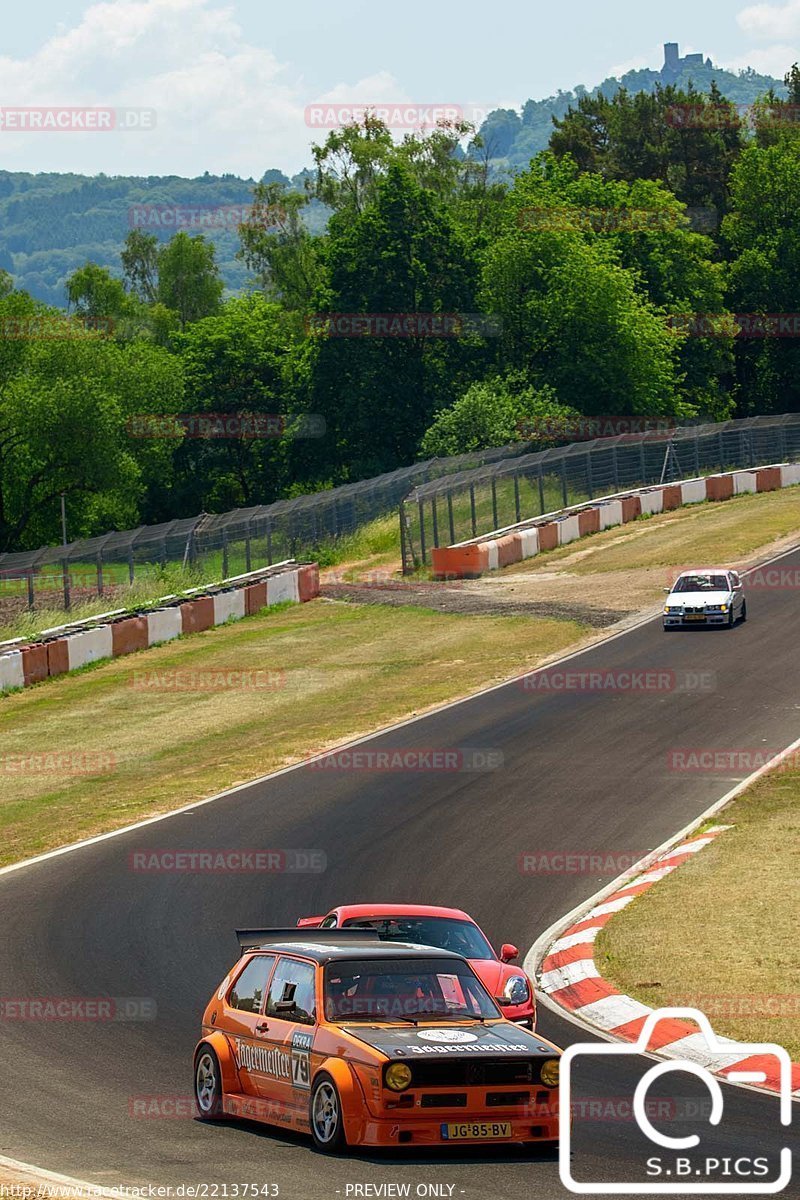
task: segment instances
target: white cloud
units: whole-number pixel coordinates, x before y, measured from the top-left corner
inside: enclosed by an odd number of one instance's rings
[[[663,62],[663,45],[659,44],[654,46],[644,54],[635,55],[610,67],[606,73],[607,77],[619,78],[629,71],[648,68],[658,70]]]
[[[303,80],[266,48],[248,43],[229,6],[219,0],[104,0],[88,8],[77,26],[59,30],[26,60],[0,57],[5,106],[94,106],[137,107],[157,110],[156,129],[144,133],[22,133],[0,130],[0,145],[4,169],[151,174],[200,174],[205,170],[257,176],[273,165],[291,172],[310,163],[309,144],[320,137],[305,125],[304,105],[320,97],[303,95]],[[341,84],[329,94],[331,99],[367,101],[404,98],[392,77],[382,72],[351,85]]]
[[[776,44],[751,50],[736,59],[726,62],[727,69],[736,70],[751,67],[759,73],[769,75],[779,79],[783,78],[793,63],[800,60],[800,52],[797,45]]]
[[[745,33],[759,40],[774,39],[800,39],[800,0],[789,0],[782,4],[762,3],[745,8],[737,16],[737,23]]]

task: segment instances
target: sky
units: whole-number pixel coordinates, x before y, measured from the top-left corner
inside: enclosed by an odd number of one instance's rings
[[[682,53],[701,51],[719,65],[734,70],[748,66],[781,77],[800,54],[800,0],[748,4],[730,0],[674,0],[667,7],[634,0],[571,0],[567,5],[520,0],[488,5],[472,0],[436,0],[428,5],[386,0],[106,0],[36,0],[6,6],[0,39],[0,167],[11,170],[122,174],[233,174],[256,178],[275,166],[291,174],[311,164],[310,144],[324,140],[328,124],[342,112],[331,105],[406,106],[397,119],[414,123],[419,110],[435,120],[434,106],[478,120],[494,107],[520,108],[527,98],[539,99],[581,83],[590,86],[633,67],[661,67],[663,41],[679,41]],[[23,128],[33,120],[66,122],[79,127],[54,131]],[[102,115],[64,114],[66,109],[103,109]],[[101,128],[85,131],[81,123],[95,120]],[[38,118],[21,110],[45,110]]]

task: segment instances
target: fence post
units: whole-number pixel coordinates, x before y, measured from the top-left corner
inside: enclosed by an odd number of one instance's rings
[[[272,546],[271,523],[268,517],[266,523],[266,537],[267,559],[267,565],[271,566],[273,561]]]
[[[587,450],[586,459],[586,468],[587,488],[589,496],[589,500],[593,498],[593,482],[591,460],[591,452]]]
[[[540,507],[540,515],[545,514],[545,500],[543,476],[543,466],[540,462],[538,473],[538,483]]]
[[[472,482],[469,489],[470,497],[471,523],[472,536],[476,538],[477,534],[476,506],[474,485]]]
[[[67,559],[62,559],[63,590],[64,600],[64,607],[67,612],[71,607],[71,595],[69,571],[68,572],[69,564]]]
[[[520,491],[519,484],[519,476],[515,473],[514,478],[515,510],[516,522],[518,525],[521,520]]]
[[[103,568],[102,554],[98,552],[96,559],[97,581],[97,592],[99,597],[102,597],[104,593]]]
[[[639,443],[640,465],[640,482],[643,484],[649,482],[647,477],[644,438]]]
[[[401,547],[401,553],[402,575],[411,574],[409,567],[407,555],[407,545],[405,515],[405,499],[400,501],[399,514],[400,535]],[[335,503],[334,505],[334,513],[335,511]]]
[[[612,447],[612,461],[613,483],[614,492],[619,492],[619,482],[618,459],[617,447],[615,443]]]
[[[695,433],[693,440],[693,447],[694,469],[696,477],[700,475],[699,442],[697,435]]]
[[[129,584],[133,586],[135,579],[135,566],[133,548],[129,546],[128,561]]]
[[[424,502],[421,497],[418,501],[418,508],[420,527],[420,547],[421,559],[424,566],[427,562],[426,553],[425,526]]]
[[[493,530],[497,530],[499,526],[497,503],[496,484],[496,479],[493,475],[491,484],[492,500]]]
[[[722,432],[720,431],[717,436],[719,459],[719,467],[721,473],[724,469],[724,440]]]
[[[438,548],[439,544],[438,529],[438,520],[436,498],[435,492],[432,497],[432,520],[433,546]]]
[[[448,517],[449,525],[450,545],[454,544],[456,539],[455,536],[454,519],[452,494],[449,490],[447,493]]]
[[[249,519],[246,523],[245,544],[245,552],[246,572],[250,573],[252,569],[251,552],[251,523]]]
[[[565,458],[562,457],[561,462],[561,473],[562,495],[563,505],[566,509],[568,505],[568,490],[566,472],[566,465]]]
[[[32,612],[35,606],[34,579],[34,573],[32,569],[27,572],[28,610]]]

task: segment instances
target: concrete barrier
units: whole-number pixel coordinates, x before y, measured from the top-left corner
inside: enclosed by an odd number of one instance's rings
[[[753,471],[738,471],[733,473],[734,494],[738,495],[750,493],[756,493],[758,489],[757,474]]]
[[[730,474],[708,476],[706,480],[706,485],[707,499],[710,501],[722,501],[731,498],[734,493],[734,481]]]
[[[581,537],[579,515],[575,514],[560,519],[556,522],[558,534],[558,541],[560,545],[566,545]]]
[[[231,619],[237,620],[245,617],[245,597],[243,588],[238,590],[218,593],[213,596],[214,618],[214,625],[220,625]],[[293,574],[289,572],[285,574]]]
[[[535,527],[530,527],[521,530],[519,535],[520,539],[521,555],[523,560],[537,555],[539,551],[539,530]]]
[[[300,567],[298,571],[298,589],[300,602],[304,603],[316,598],[320,595],[319,568],[317,564],[308,564]]]
[[[519,535],[515,533],[504,536],[497,541],[498,553],[498,560],[500,568],[518,563],[521,559],[521,546]]]
[[[434,578],[439,580],[451,578],[478,578],[484,571],[489,570],[488,551],[485,543],[473,543],[465,545],[433,548],[432,553],[432,564]]]
[[[20,652],[22,656],[22,662],[25,686],[30,686],[49,678],[47,648],[43,642],[22,647]]]
[[[639,499],[642,514],[654,515],[663,512],[663,488],[644,489],[639,494]]]
[[[587,536],[600,531],[600,515],[598,507],[593,507],[582,510],[578,515],[580,536]]]
[[[94,662],[113,656],[113,641],[111,627],[107,625],[72,634],[67,637],[67,641],[69,661],[69,670],[73,671]]]
[[[249,586],[245,590],[245,611],[248,616],[253,615],[260,611],[267,605],[267,580],[263,580]]]
[[[61,638],[46,643],[48,663],[48,677],[56,677],[69,671],[69,655],[68,644],[66,638]]]
[[[631,496],[623,497],[620,502],[622,507],[622,522],[627,523],[636,519],[641,515],[642,511],[641,499],[639,495],[633,495]]]
[[[779,490],[781,486],[781,468],[777,466],[771,466],[756,470],[757,486],[758,492],[765,492]]]
[[[538,526],[539,545],[540,551],[546,551],[554,549],[558,546],[559,542],[558,522],[548,522]]]
[[[25,678],[23,664],[23,657],[21,651],[14,651],[0,656],[0,691],[6,691],[17,688],[25,687]]]
[[[180,636],[182,632],[182,623],[181,610],[179,606],[154,610],[146,614],[148,634],[148,646],[160,644],[174,639]]]
[[[622,524],[622,505],[620,500],[611,500],[598,505],[600,529],[602,530]]]
[[[146,617],[141,616],[133,616],[113,623],[111,627],[112,637],[112,656],[117,657],[143,650],[148,647],[148,630]]]
[[[267,604],[271,606],[283,602],[300,602],[297,571],[288,571],[277,575],[269,577],[267,581]]]
[[[499,565],[499,555],[496,539],[491,539],[484,544],[488,555],[488,570],[496,570]]]
[[[204,596],[180,605],[182,634],[186,635],[207,630],[213,627],[215,623],[215,615],[214,598],[210,596]]]
[[[672,485],[665,485],[662,489],[662,511],[671,511],[680,507],[682,503],[682,491],[680,483]]]
[[[800,484],[800,462],[798,463],[783,464],[779,469],[781,473],[781,486],[786,487]]]
[[[682,504],[685,505],[703,502],[707,501],[707,484],[705,478],[700,478],[681,483]]]

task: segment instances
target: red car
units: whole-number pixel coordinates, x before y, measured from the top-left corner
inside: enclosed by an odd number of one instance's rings
[[[299,927],[332,928],[366,928],[376,930],[380,940],[419,944],[452,951],[467,958],[489,993],[500,1007],[504,1018],[533,1030],[536,1023],[536,1010],[533,986],[526,974],[517,966],[512,965],[520,952],[512,944],[503,944],[499,956],[473,919],[460,910],[435,906],[391,904],[340,905],[326,915],[301,918],[297,923]]]

